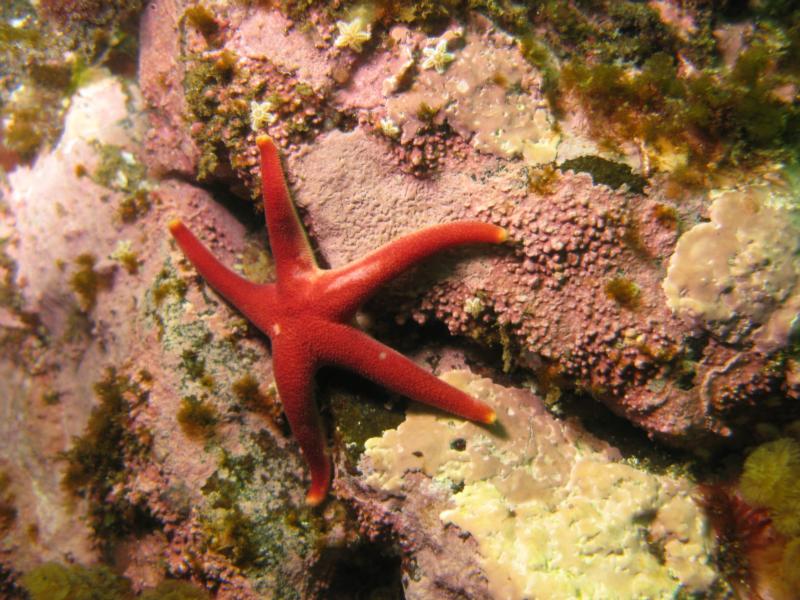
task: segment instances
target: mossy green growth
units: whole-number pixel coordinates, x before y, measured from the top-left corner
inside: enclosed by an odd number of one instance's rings
[[[152,289],[152,298],[156,306],[160,306],[169,297],[174,297],[180,300],[184,298],[188,287],[185,281],[179,278],[175,272],[165,268],[160,271],[156,277],[156,280]]]
[[[54,390],[50,390],[42,394],[42,401],[45,405],[49,406],[53,406],[59,404],[61,399],[61,395],[60,392]]]
[[[786,50],[769,41],[770,29],[763,25],[759,36],[739,55],[732,69],[701,69],[688,76],[681,73],[673,53],[661,51],[650,55],[637,70],[624,63],[596,62],[577,57],[566,63],[562,71],[562,89],[577,96],[595,117],[596,133],[605,143],[619,143],[633,139],[652,144],[655,149],[668,145],[686,155],[689,167],[703,170],[720,165],[758,162],[766,159],[793,162],[800,156],[800,109],[794,103],[781,99],[778,89],[792,81],[797,86],[798,80],[781,67]]]
[[[782,575],[789,589],[800,590],[800,537],[796,537],[789,541],[784,550],[781,563],[782,571]]]
[[[8,102],[0,106],[0,117],[2,117],[2,132],[3,144],[9,149],[18,154],[25,160],[30,160],[44,143],[54,141],[60,132],[64,113],[63,106],[58,102],[62,97],[62,91],[37,85],[32,82],[18,88],[9,98]]]
[[[238,566],[244,566],[252,563],[258,557],[258,543],[252,521],[238,504],[240,495],[245,487],[252,483],[256,465],[253,457],[248,455],[236,456],[224,452],[219,468],[206,482],[202,488],[203,493],[210,499],[209,510],[205,512],[202,522],[209,548],[225,556]]]
[[[236,503],[235,505],[218,507],[206,513],[206,518],[201,521],[209,548],[227,558],[236,566],[243,567],[252,563],[258,558],[258,544],[256,539],[252,521]]]
[[[389,406],[362,398],[354,397],[352,393],[344,392],[335,392],[331,398],[331,409],[336,435],[344,450],[350,463],[355,465],[363,452],[366,440],[373,437],[380,437],[384,431],[398,427],[405,419],[404,405]]]
[[[219,31],[219,24],[210,10],[201,4],[196,4],[186,9],[184,13],[184,18],[206,38],[210,38]]]
[[[654,206],[653,211],[653,215],[660,224],[671,229],[677,229],[679,225],[679,214],[676,208],[669,204],[659,203]]]
[[[585,172],[590,174],[594,183],[606,185],[613,189],[617,189],[623,185],[627,185],[630,192],[641,194],[647,182],[645,178],[633,172],[630,166],[612,161],[598,156],[590,156],[586,155],[564,161],[558,168],[563,172],[570,170],[577,172]]]
[[[181,366],[192,380],[200,380],[206,372],[205,365],[205,358],[200,354],[198,350],[192,349],[185,349],[181,355]]]
[[[270,400],[268,396],[261,392],[259,382],[253,374],[247,373],[234,381],[231,385],[231,390],[236,398],[246,409],[256,411],[264,411],[267,407]]]
[[[95,256],[90,253],[85,253],[78,256],[75,260],[75,269],[70,277],[69,282],[70,287],[76,296],[80,307],[82,311],[88,312],[95,306],[98,293],[109,288],[111,284],[111,280],[105,275],[100,273],[94,269],[97,260]]]
[[[242,269],[241,272],[244,277],[255,283],[267,283],[275,280],[275,269],[273,260],[269,252],[264,249],[263,241],[248,240],[242,252],[241,265]]]
[[[638,285],[629,279],[621,276],[618,276],[607,282],[605,286],[605,291],[608,297],[624,308],[630,309],[634,309],[638,307],[641,299],[641,291]]]
[[[133,276],[139,272],[140,260],[129,241],[121,240],[114,251],[109,257],[120,263],[127,273]]]
[[[188,582],[168,579],[161,582],[157,587],[145,590],[138,596],[133,592],[130,580],[117,574],[107,566],[99,565],[89,567],[81,565],[63,565],[52,561],[35,567],[23,576],[20,582],[31,600],[133,600],[137,598],[141,600],[211,600],[208,592],[195,586]]]
[[[220,166],[220,152],[232,138],[244,139],[249,131],[249,103],[246,98],[238,102],[228,102],[224,108],[220,104],[220,90],[231,83],[236,71],[236,57],[229,52],[225,52],[219,57],[206,57],[198,55],[191,58],[188,64],[183,83],[186,101],[192,118],[197,122],[203,124],[203,130],[196,138],[200,144],[201,154],[198,166],[198,177],[203,180],[213,175]]]
[[[106,566],[85,567],[80,565],[65,566],[54,562],[49,562],[34,568],[21,578],[22,587],[28,592],[31,600],[128,600],[134,598],[129,580],[116,574]]]
[[[220,449],[217,469],[201,487],[206,500],[197,508],[201,530],[207,549],[225,557],[245,572],[255,588],[264,597],[279,599],[298,599],[305,596],[302,592],[305,579],[290,566],[316,549],[320,552],[325,526],[333,525],[305,506],[302,499],[306,486],[296,475],[304,469],[298,455],[277,444],[275,438],[265,430],[242,438],[244,453],[235,455],[227,450]]]
[[[62,131],[66,105],[65,100],[104,65],[135,61],[136,37],[125,33],[126,22],[136,16],[141,7],[141,0],[120,0],[112,2],[59,2],[52,0],[33,2],[26,0],[7,0],[0,3],[0,62],[3,66],[3,76],[0,80],[0,120],[2,124],[4,145],[25,160],[30,160],[43,145],[55,143]],[[74,16],[82,7],[85,12],[80,17]]]
[[[187,396],[182,399],[176,418],[183,432],[188,436],[195,439],[208,439],[214,435],[219,418],[218,413],[215,407],[207,401],[199,399],[195,396]]]
[[[11,479],[7,472],[0,470],[0,538],[6,535],[16,522],[18,512],[16,506],[16,500],[15,496],[11,490]]]
[[[145,530],[150,526],[152,518],[144,507],[132,505],[125,498],[125,494],[116,494],[114,502],[108,499],[112,489],[127,481],[126,458],[144,454],[149,450],[130,426],[130,410],[134,406],[147,401],[147,392],[133,379],[109,367],[102,379],[95,383],[94,390],[100,404],[93,409],[83,434],[73,439],[72,446],[63,455],[67,465],[62,481],[64,488],[71,493],[89,499],[89,522],[101,544],[109,544],[134,531]]]
[[[92,177],[95,182],[107,188],[122,192],[124,195],[117,209],[117,215],[123,223],[132,223],[148,212],[151,206],[145,166],[137,160],[133,154],[116,145],[106,144],[95,144],[99,159],[99,163]]]
[[[211,600],[210,594],[205,590],[201,589],[186,581],[167,579],[160,583],[156,588],[144,591],[139,597],[139,600]]]
[[[746,459],[739,486],[742,494],[746,501],[754,506],[768,508],[774,527],[783,534],[793,536],[800,535],[800,443],[793,438],[785,437],[763,444],[754,450]]]

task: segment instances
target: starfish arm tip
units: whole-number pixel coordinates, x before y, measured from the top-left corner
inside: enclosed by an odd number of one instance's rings
[[[495,411],[491,409],[489,409],[484,419],[484,423],[487,425],[492,425],[496,423],[497,421],[497,415]]]
[[[306,504],[312,507],[318,506],[324,500],[326,496],[326,491],[321,490],[310,489],[306,496]]]
[[[256,143],[259,148],[263,148],[274,143],[270,135],[264,134],[259,134],[256,139]]]
[[[181,220],[176,218],[169,221],[168,226],[169,231],[173,234],[184,226]]]
[[[497,242],[498,243],[502,243],[506,242],[509,238],[509,234],[507,230],[504,228],[498,227]]]

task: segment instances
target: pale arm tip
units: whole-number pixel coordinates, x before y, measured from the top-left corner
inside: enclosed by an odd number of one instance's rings
[[[168,224],[168,229],[173,235],[179,230],[183,227],[181,220],[176,218],[171,220]]]
[[[312,490],[307,493],[306,498],[306,502],[309,506],[314,507],[319,505],[325,498],[327,494],[323,491],[316,490]]]
[[[263,149],[268,146],[275,146],[271,136],[265,134],[261,134],[256,137],[256,143],[259,149]]]
[[[497,243],[502,243],[506,242],[509,238],[509,234],[507,230],[505,228],[499,227],[498,228],[497,239]]]

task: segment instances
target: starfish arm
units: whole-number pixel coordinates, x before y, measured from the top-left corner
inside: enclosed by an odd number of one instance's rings
[[[269,136],[264,135],[257,137],[257,143],[260,150],[263,200],[270,245],[275,262],[278,280],[290,278],[295,275],[315,270],[317,267],[313,252],[289,194],[283,172],[277,147]]]
[[[307,503],[313,506],[320,504],[327,494],[331,478],[330,461],[326,449],[326,442],[318,410],[313,398],[313,384],[316,367],[308,348],[294,340],[287,340],[284,336],[278,335],[273,340],[272,348],[274,377],[283,408],[293,434],[299,445],[310,471],[311,485],[306,497]]]
[[[175,219],[168,224],[170,232],[187,258],[195,267],[201,276],[220,294],[228,301],[247,314],[250,315],[255,293],[261,286],[245,279],[222,264],[216,258],[180,220]]]
[[[321,279],[325,288],[325,292],[335,310],[335,316],[340,319],[348,319],[369,296],[380,286],[389,281],[422,260],[440,251],[460,245],[479,243],[502,243],[508,239],[507,230],[497,226],[477,221],[460,221],[441,225],[432,226],[396,239],[362,258],[338,269],[327,271]]]
[[[496,422],[496,414],[492,408],[450,385],[422,368],[406,357],[355,329],[346,325],[327,322],[322,325],[315,325],[315,338],[318,344],[317,353],[322,362],[347,368],[391,390],[418,402],[426,404],[473,421],[489,424]]]

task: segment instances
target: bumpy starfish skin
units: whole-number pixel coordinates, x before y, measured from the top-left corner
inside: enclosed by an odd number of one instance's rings
[[[335,365],[344,367],[404,396],[474,421],[490,424],[497,418],[491,408],[442,381],[394,350],[374,340],[349,324],[359,306],[381,285],[432,254],[457,245],[476,243],[501,243],[507,239],[507,232],[500,227],[479,222],[465,221],[433,226],[402,237],[343,267],[329,270],[319,268],[289,195],[276,146],[268,136],[260,136],[257,141],[261,156],[264,207],[270,243],[276,267],[276,282],[256,285],[223,266],[183,223],[176,219],[169,224],[170,231],[186,256],[210,285],[271,339],[275,382],[288,420],[309,467],[312,481],[306,500],[313,505],[320,503],[327,494],[330,480],[330,460],[327,454],[325,438],[313,396],[313,376],[321,365]]]

